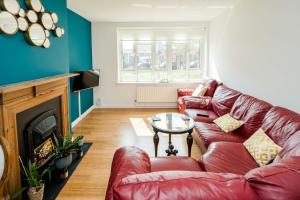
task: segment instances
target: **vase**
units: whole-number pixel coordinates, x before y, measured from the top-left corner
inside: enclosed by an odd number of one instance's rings
[[[27,193],[29,200],[43,200],[44,192],[44,184],[42,184],[42,186],[39,190],[34,192],[30,191],[30,189],[28,189]]]
[[[72,162],[72,154],[68,154],[70,155],[60,158],[56,159],[55,161],[55,165],[57,169],[62,170],[67,168]]]
[[[67,179],[69,175],[68,170],[69,169],[67,169],[72,162],[72,154],[70,153],[69,155],[61,158],[56,159],[55,161],[55,165],[58,170],[60,170],[60,178],[64,180],[65,179]]]

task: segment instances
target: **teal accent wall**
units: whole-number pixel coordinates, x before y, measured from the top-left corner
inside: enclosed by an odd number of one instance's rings
[[[52,35],[50,39],[51,41],[51,48],[47,49],[31,46],[26,42],[23,33],[19,32],[11,37],[3,34],[0,35],[0,85],[4,85],[29,80],[60,74],[67,73],[69,72],[69,59],[68,34],[65,34],[62,38],[57,38]],[[47,11],[57,12],[59,19],[59,26],[63,27],[66,33],[68,32],[68,21],[67,17],[68,11],[66,3],[66,0],[42,0],[43,3]],[[23,0],[19,0],[21,6],[25,8]]]
[[[7,36],[3,34],[0,34],[0,86],[18,82],[26,81],[50,76],[72,72],[78,70],[86,70],[92,68],[92,56],[91,33],[91,23],[82,17],[71,11],[67,7],[67,0],[42,0],[42,2],[47,11],[57,13],[59,17],[59,26],[65,28],[65,35],[60,38],[55,37],[51,34],[51,47],[47,49],[31,46],[25,41],[23,33],[19,32],[12,36]],[[81,98],[82,105],[81,103],[82,113],[93,105],[93,93],[92,89],[82,91]],[[70,92],[70,122],[74,121],[78,116],[78,103],[77,94]],[[19,0],[21,6],[27,10],[24,3],[24,0]]]
[[[86,70],[92,69],[92,51],[91,30],[91,22],[90,22],[74,12],[68,9],[69,39],[69,52],[70,72]],[[93,104],[93,89],[89,89],[81,91],[81,109],[82,113],[89,109]],[[71,110],[70,114],[71,118],[71,121],[73,121],[79,117],[78,104],[78,93],[71,92],[70,97],[70,104]]]

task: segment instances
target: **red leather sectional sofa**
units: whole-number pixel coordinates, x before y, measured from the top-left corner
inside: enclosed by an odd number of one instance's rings
[[[163,200],[200,199],[227,199],[240,200],[261,199],[300,200],[300,115],[284,108],[273,106],[268,103],[250,96],[246,95],[222,85],[218,85],[212,97],[204,97],[205,101],[186,98],[184,104],[184,112],[197,120],[194,133],[194,137],[203,151],[207,150],[199,160],[187,157],[165,157],[151,158],[142,150],[135,147],[125,147],[117,150],[113,159],[111,175],[107,191],[106,200],[129,200],[134,199],[138,200],[147,199],[151,200],[159,199]],[[269,137],[283,148],[271,164],[260,168],[244,147],[242,143],[254,133],[258,128],[262,128]],[[227,112],[237,119],[243,120],[245,124],[235,132],[229,133],[224,133],[211,121]],[[198,113],[208,113],[208,117],[196,117]]]

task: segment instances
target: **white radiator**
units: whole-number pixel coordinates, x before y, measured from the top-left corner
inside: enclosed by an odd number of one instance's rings
[[[136,102],[141,103],[172,103],[176,102],[177,94],[177,88],[173,87],[152,87],[146,86],[144,87],[137,87],[136,92]]]

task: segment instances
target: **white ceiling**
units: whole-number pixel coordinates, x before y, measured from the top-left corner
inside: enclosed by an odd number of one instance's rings
[[[160,21],[208,21],[224,12],[225,11],[233,7],[236,0],[68,0],[68,8],[88,19],[92,21],[108,21],[117,22]]]

